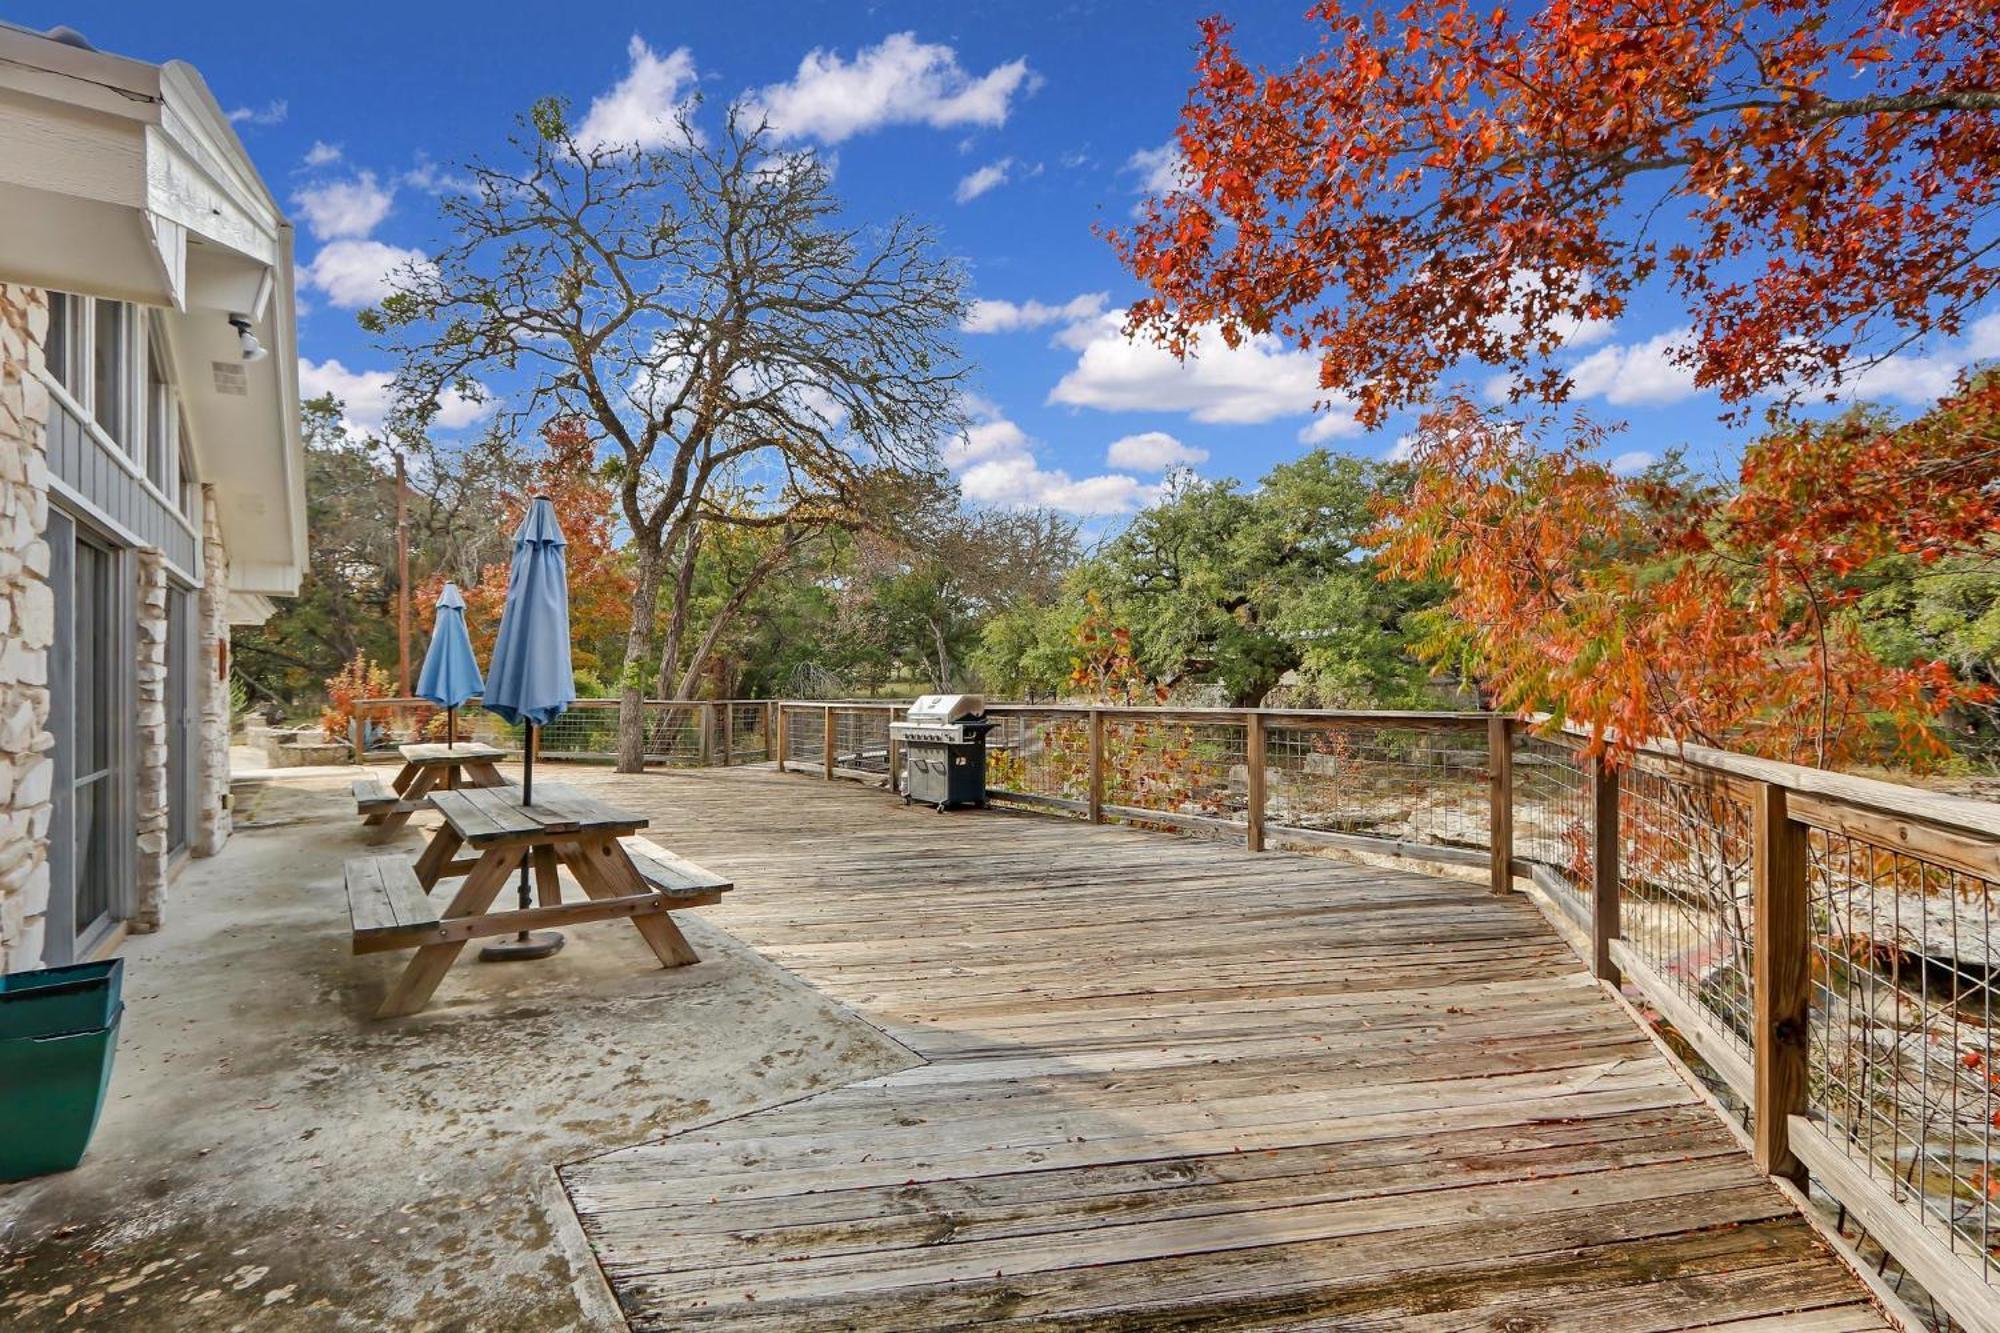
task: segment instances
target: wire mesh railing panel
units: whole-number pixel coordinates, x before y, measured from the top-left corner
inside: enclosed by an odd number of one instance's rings
[[[1286,721],[1266,727],[1266,819],[1273,825],[1446,847],[1485,849],[1490,845],[1490,757],[1486,727],[1409,727],[1344,720],[1317,725]]]
[[[1167,714],[1157,719],[1125,714],[1106,716],[1103,725],[1104,800],[1106,804],[1179,815],[1241,821],[1246,816],[1248,787],[1247,726],[1239,721],[1211,722],[1178,720]]]
[[[710,710],[698,705],[688,706],[647,705],[643,711],[645,763],[682,766],[704,764],[710,753],[709,740],[705,733]]]
[[[1090,747],[1088,715],[1080,712],[1011,710],[989,714],[996,725],[987,735],[987,779],[990,789],[1077,803],[1089,801]]]
[[[616,700],[579,700],[568,710],[539,729],[538,752],[543,759],[579,762],[615,762],[618,751],[619,710]]]
[[[825,729],[825,709],[808,705],[808,707],[788,707],[783,710],[784,758],[787,763],[816,766],[822,764]]]
[[[2000,1077],[1993,1049],[1996,881],[1849,833],[1813,829],[1807,834],[1812,996],[1807,1112],[1857,1163],[1990,1285],[1999,1282],[2000,1160],[1996,1160],[1996,1120],[2000,1120]]]
[[[726,746],[730,761],[738,763],[761,761],[772,757],[772,739],[769,733],[772,709],[769,705],[757,702],[737,702],[726,705],[728,723]]]
[[[1681,998],[1696,1006],[1716,1033],[1746,1056],[1750,1056],[1754,870],[1750,804],[1726,784],[1639,765],[1629,766],[1620,773],[1620,933],[1629,948]]]
[[[1537,882],[1586,909],[1591,902],[1593,877],[1592,848],[1594,817],[1590,764],[1574,744],[1528,734],[1517,736],[1513,758],[1512,833],[1514,857],[1553,872],[1552,877],[1537,876]]]
[[[889,771],[890,732],[891,714],[887,708],[836,708],[833,713],[835,765],[839,768],[866,773],[886,775]]]

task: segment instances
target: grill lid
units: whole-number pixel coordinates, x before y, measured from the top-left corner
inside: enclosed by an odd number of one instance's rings
[[[975,694],[938,694],[921,696],[908,708],[905,721],[914,724],[943,725],[981,716],[984,710],[983,696]]]

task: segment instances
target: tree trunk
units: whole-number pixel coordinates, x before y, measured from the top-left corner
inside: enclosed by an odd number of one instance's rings
[[[678,700],[691,698],[703,667],[723,632],[767,576],[786,562],[803,541],[803,535],[790,539],[757,563],[738,585],[727,602],[718,611],[701,641],[697,644],[673,697]]]
[[[672,692],[688,618],[691,587],[703,538],[703,528],[697,525],[689,528],[682,544],[682,552],[676,578],[674,603],[671,610],[657,678],[656,698],[682,697]]]
[[[931,618],[928,623],[933,635],[937,656],[935,680],[937,691],[943,692],[949,689],[952,666],[948,648],[941,623]]]
[[[647,658],[655,624],[662,554],[655,541],[640,533],[635,542],[638,552],[631,625],[628,635],[624,667],[620,674],[618,729],[618,754],[616,772],[637,773],[643,769],[645,747],[642,664]]]

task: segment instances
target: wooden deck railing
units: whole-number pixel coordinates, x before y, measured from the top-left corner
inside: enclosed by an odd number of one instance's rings
[[[1995,1069],[1996,900],[2000,900],[2000,805],[1705,749],[1647,748],[1618,770],[1586,757],[1581,740],[1487,713],[1205,709],[993,704],[988,784],[994,799],[1075,816],[1242,839],[1251,850],[1302,844],[1483,870],[1496,892],[1525,886],[1599,979],[1658,1012],[1707,1068],[1718,1101],[1763,1169],[1790,1189],[1812,1189],[1850,1216],[1965,1329],[2000,1333],[2000,1071]],[[888,729],[904,703],[734,700],[647,703],[648,761],[686,764],[773,761],[779,769],[898,783],[899,759]],[[615,750],[615,701],[589,700],[547,730],[542,755],[609,760]],[[356,735],[415,718],[412,700],[378,700],[360,707]],[[473,708],[479,738],[507,743],[508,733]]]

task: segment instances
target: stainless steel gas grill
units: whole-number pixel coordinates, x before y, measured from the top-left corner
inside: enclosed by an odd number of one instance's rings
[[[953,805],[986,806],[986,736],[995,724],[984,717],[984,701],[980,695],[945,694],[921,696],[910,706],[904,720],[890,724],[891,737],[901,746],[903,759],[902,790],[905,802],[924,801],[943,811]]]

